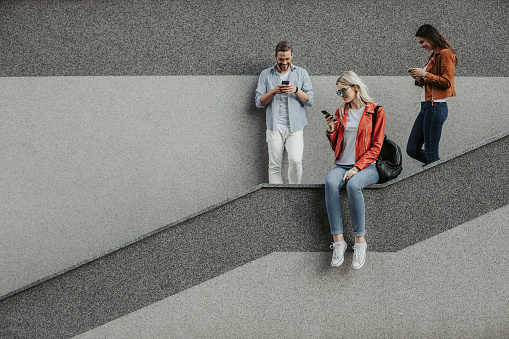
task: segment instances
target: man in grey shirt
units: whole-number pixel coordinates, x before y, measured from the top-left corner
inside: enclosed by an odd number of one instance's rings
[[[261,72],[256,90],[255,100],[257,108],[266,108],[266,140],[268,145],[269,163],[269,183],[282,184],[281,167],[284,149],[286,148],[288,155],[288,178],[290,184],[300,184],[302,176],[303,136],[303,128],[308,124],[305,112],[305,106],[312,106],[314,99],[312,84],[308,72],[304,69],[292,64],[293,51],[291,46],[287,41],[282,41],[276,47],[275,53],[276,65],[266,69]]]

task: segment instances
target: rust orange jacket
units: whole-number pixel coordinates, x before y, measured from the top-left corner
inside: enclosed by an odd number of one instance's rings
[[[439,53],[435,54],[436,53],[431,54],[428,60],[430,62],[427,68],[428,70],[425,77],[415,81],[415,85],[420,87],[425,86],[425,101],[431,101],[451,97],[456,95],[454,84],[455,69],[456,63],[456,58],[453,52],[448,49],[442,49]]]
[[[355,166],[362,170],[375,161],[379,155],[385,136],[385,126],[386,118],[384,110],[381,106],[378,111],[374,132],[372,121],[375,107],[375,103],[366,103],[366,107],[361,117],[359,124],[355,145],[356,155],[355,157],[356,161]],[[343,140],[348,113],[348,106],[342,120],[339,116],[339,108],[336,112],[335,115],[338,120],[334,125],[334,132],[326,134],[331,146],[335,153],[335,162],[341,154],[343,146]]]

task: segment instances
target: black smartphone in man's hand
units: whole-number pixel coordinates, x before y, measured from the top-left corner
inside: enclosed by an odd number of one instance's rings
[[[289,82],[287,79],[286,81],[282,81],[283,86],[284,85],[288,85],[289,83]]]

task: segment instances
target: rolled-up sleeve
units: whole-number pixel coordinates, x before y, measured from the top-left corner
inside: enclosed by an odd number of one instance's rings
[[[257,108],[264,108],[267,106],[262,105],[261,102],[261,96],[267,92],[267,74],[264,70],[260,75],[258,81],[258,83],[255,94],[255,103]]]
[[[301,90],[308,94],[308,101],[303,105],[311,107],[314,103],[314,93],[310,77],[308,73],[305,69],[302,69],[303,73],[303,82]]]

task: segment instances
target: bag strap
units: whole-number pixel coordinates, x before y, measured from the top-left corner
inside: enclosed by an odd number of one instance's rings
[[[374,110],[374,112],[372,120],[372,136],[370,137],[373,137],[373,134],[375,127],[377,116],[378,111],[381,106],[377,105]]]

